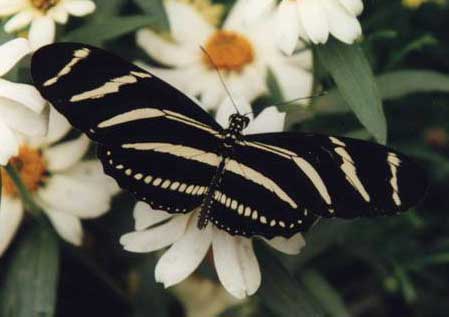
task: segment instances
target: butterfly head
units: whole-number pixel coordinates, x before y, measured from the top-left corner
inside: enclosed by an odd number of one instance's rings
[[[249,125],[250,120],[249,118],[245,116],[240,114],[234,113],[229,118],[229,130],[236,132],[240,132],[244,129]]]

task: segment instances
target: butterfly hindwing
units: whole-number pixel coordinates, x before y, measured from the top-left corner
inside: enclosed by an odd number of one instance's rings
[[[220,229],[228,231],[231,235],[240,235],[249,237],[254,236],[262,236],[270,239],[277,236],[282,236],[288,238],[299,232],[303,232],[309,229],[317,217],[306,209],[300,206],[294,208],[287,202],[277,196],[277,194],[260,185],[261,182],[254,182],[250,179],[251,175],[246,175],[240,172],[235,173],[228,169],[222,178],[222,185],[219,190],[214,194],[214,205],[210,221],[216,225]],[[243,167],[247,171],[248,173],[247,167]]]
[[[404,211],[417,204],[426,191],[427,183],[424,173],[411,159],[393,150],[377,144],[348,138],[296,133],[273,133],[246,136],[237,151],[241,162],[252,166],[281,186],[297,205],[319,216],[348,218],[392,214]]]

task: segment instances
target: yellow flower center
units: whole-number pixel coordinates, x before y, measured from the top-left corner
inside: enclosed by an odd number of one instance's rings
[[[46,12],[51,8],[55,6],[59,3],[60,0],[30,0],[32,5],[37,9],[43,12]]]
[[[203,59],[206,65],[211,68],[215,65],[218,69],[226,71],[240,71],[247,65],[252,63],[255,58],[255,53],[252,45],[248,39],[241,34],[231,31],[220,30],[214,33],[208,40],[205,46],[205,49],[210,56],[213,62],[213,65],[207,56],[204,56]]]
[[[25,145],[20,148],[19,155],[13,158],[8,162],[15,167],[18,172],[25,187],[31,192],[36,191],[42,184],[47,173],[46,163],[41,151],[32,148]],[[19,193],[13,181],[9,176],[5,169],[1,168],[3,191],[7,196],[13,197],[17,197]]]

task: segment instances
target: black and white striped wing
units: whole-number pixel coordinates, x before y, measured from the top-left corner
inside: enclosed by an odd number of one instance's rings
[[[221,127],[211,117],[189,98],[155,76],[112,54],[100,49],[81,44],[67,43],[59,43],[42,48],[34,54],[32,61],[32,74],[35,85],[45,98],[75,126],[99,143],[99,156],[107,173],[116,179],[122,187],[134,193],[137,197],[150,203],[153,207],[173,212],[185,212],[197,207],[219,163],[219,159],[210,158],[208,154],[218,150]]]
[[[427,189],[427,180],[424,171],[408,157],[389,148],[373,143],[348,138],[296,133],[274,133],[266,134],[249,135],[241,142],[236,154],[239,162],[247,164],[274,182],[279,188],[262,181],[268,187],[272,187],[273,195],[290,207],[289,214],[296,215],[293,211],[297,209],[299,214],[305,209],[318,216],[349,218],[393,214],[408,210],[422,199]],[[294,215],[290,223],[294,223]]]
[[[272,133],[246,136],[235,148],[232,159],[227,162],[226,169],[221,190],[215,193],[215,204],[211,219],[214,224],[232,234],[248,236],[259,235],[269,238],[277,236],[290,237],[298,232],[307,230],[318,216],[349,218],[393,214],[404,211],[417,204],[423,197],[427,187],[427,182],[423,171],[410,159],[395,151],[373,143],[346,138],[294,133]]]

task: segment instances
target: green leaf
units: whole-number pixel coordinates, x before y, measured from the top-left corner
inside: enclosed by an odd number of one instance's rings
[[[103,18],[104,17],[109,16],[107,17],[113,16],[118,14],[121,6],[123,5],[123,1],[121,0],[110,0],[106,1],[97,1],[96,6],[97,4],[97,8],[95,14],[91,16],[95,19],[99,17],[99,16]]]
[[[305,286],[314,297],[321,305],[329,317],[349,317],[350,314],[338,292],[333,288],[323,276],[316,271],[312,270],[306,270],[301,276],[302,281]]]
[[[423,49],[424,47],[429,46],[435,46],[439,43],[437,39],[431,35],[427,34],[416,39],[410,43],[402,49],[394,53],[389,63],[388,64],[387,68],[390,68],[397,64],[403,59],[410,53],[414,51],[418,51]]]
[[[343,98],[354,112],[357,117],[360,121],[375,138],[381,143],[386,143],[387,135],[387,125],[385,116],[383,110],[380,94],[371,69],[362,49],[357,45],[347,45],[333,39],[330,39],[325,45],[321,45],[317,47],[318,56],[323,66],[329,71],[335,82]]]
[[[157,18],[140,15],[133,15],[135,16],[112,17],[108,19],[95,20],[90,23],[71,32],[65,35],[64,41],[69,41],[87,43],[93,45],[99,45],[104,42],[130,33],[140,28],[148,26],[155,26],[158,22]]]
[[[33,223],[33,227],[27,227],[23,235],[16,243],[8,261],[2,265],[3,280],[0,286],[0,316],[9,317],[28,317],[32,316],[47,317],[55,316],[56,294],[59,272],[59,256],[58,241],[56,236],[52,229],[48,224],[44,225],[40,223]]]
[[[139,7],[149,16],[153,18],[155,21],[153,25],[157,30],[162,31],[169,31],[170,27],[166,11],[162,0],[134,0]]]
[[[419,93],[425,93],[436,92],[449,93],[449,76],[434,71],[424,70],[403,70],[401,71],[388,72],[377,77],[376,81],[383,100],[388,100],[400,98],[410,94]],[[312,107],[314,111],[322,113],[331,113],[346,112],[350,110],[347,104],[338,91],[339,90],[333,89],[326,95],[315,99]]]
[[[384,74],[378,77],[377,81],[381,94],[384,99],[393,99],[402,97],[409,94],[416,93],[439,92],[449,93],[449,76],[447,75],[432,71],[422,70],[404,70]]]
[[[270,250],[265,246],[257,244],[257,253],[262,273],[262,285],[258,293],[265,305],[278,317],[319,317],[324,316],[322,310],[313,303],[308,295],[304,290],[303,285],[295,279]]]
[[[268,71],[266,81],[268,89],[270,93],[270,102],[274,104],[279,103],[284,101],[284,98],[282,90],[279,84],[275,75],[271,69],[272,68],[268,68]]]
[[[407,303],[412,303],[417,300],[417,295],[416,290],[413,284],[408,275],[399,265],[395,264],[394,269],[396,277],[399,283],[400,283],[401,289],[403,296]]]

